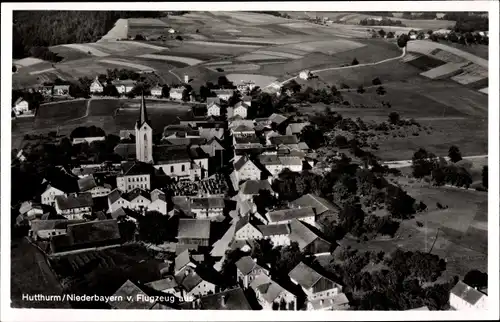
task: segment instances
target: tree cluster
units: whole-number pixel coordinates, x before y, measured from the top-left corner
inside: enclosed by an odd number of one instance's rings
[[[360,20],[359,24],[365,26],[396,26],[405,27],[404,23],[403,25],[401,21],[402,20],[395,20],[387,18],[382,18],[381,20],[375,19],[366,18]]]

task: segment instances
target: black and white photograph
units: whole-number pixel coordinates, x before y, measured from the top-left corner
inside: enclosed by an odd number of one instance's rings
[[[493,1],[441,1],[439,7],[431,1],[407,9],[403,2],[366,5],[362,2],[327,2],[309,6],[296,2],[255,3],[170,4],[108,3],[39,4],[2,6],[2,58],[2,307],[21,320],[25,311],[34,319],[50,319],[49,308],[67,319],[87,319],[87,312],[118,313],[121,319],[147,320],[151,313],[163,321],[171,319],[260,319],[267,317],[293,319],[358,319],[365,310],[364,320],[374,319],[380,311],[421,311],[397,316],[405,319],[445,317],[487,319],[498,315],[498,163],[498,71],[498,4]],[[242,312],[221,318],[229,309]]]

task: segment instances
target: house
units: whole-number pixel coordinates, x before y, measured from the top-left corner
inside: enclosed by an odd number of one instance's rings
[[[207,100],[207,116],[220,116],[221,114],[221,106],[220,98],[216,97],[208,97]]]
[[[268,119],[271,124],[275,124],[279,127],[285,123],[289,118],[282,115],[281,114],[273,113]]]
[[[196,268],[197,264],[196,263],[192,258],[189,252],[189,249],[185,249],[179,254],[175,257],[174,264],[174,274],[177,275],[183,272],[187,267]]]
[[[82,137],[80,138],[74,137],[72,143],[73,145],[78,144],[84,143],[85,142],[89,144],[96,141],[105,141],[106,137],[104,136],[97,136],[93,137]]]
[[[137,161],[130,161],[121,164],[121,174],[116,177],[117,188],[123,192],[128,192],[134,189],[138,188],[146,190],[151,190],[151,174],[153,171],[152,166],[146,163]]]
[[[44,214],[44,212],[41,204],[36,203],[32,201],[26,201],[21,204],[19,211],[19,214],[28,220],[31,220]]]
[[[215,288],[216,286],[210,278],[206,277],[201,269],[193,268],[187,265],[180,273],[175,276],[175,278],[182,291],[182,297],[185,299],[193,299],[197,297],[203,296],[215,293]]]
[[[209,128],[199,127],[198,129],[200,137],[205,139],[208,141],[207,144],[210,144],[211,141],[215,139],[218,140],[222,140],[224,137],[224,129],[223,127],[219,127]]]
[[[29,112],[29,105],[27,101],[24,98],[20,97],[14,102],[14,104],[13,109],[16,115],[21,115]]]
[[[65,217],[68,219],[82,219],[84,215],[90,215],[92,212],[93,201],[91,193],[84,193],[82,194],[61,195],[55,197],[55,205],[56,213]]]
[[[252,101],[252,97],[247,95],[245,95],[241,97],[241,101],[249,107],[251,107]]]
[[[290,206],[298,208],[311,207],[313,208],[315,212],[317,217],[317,221],[321,221],[322,218],[328,217],[329,221],[334,220],[338,222],[338,215],[340,211],[339,207],[333,204],[327,200],[323,198],[313,194],[306,194],[293,201],[290,202]]]
[[[251,240],[253,239],[258,240],[263,238],[263,235],[261,231],[258,227],[258,224],[251,220],[251,215],[246,215],[238,220],[235,226],[234,239],[237,240]]]
[[[77,249],[108,245],[115,245],[120,243],[120,239],[121,237],[117,221],[113,219],[101,220],[84,222],[71,224],[67,226],[67,234],[70,239],[70,248]]]
[[[179,244],[193,244],[201,246],[208,246],[210,239],[210,220],[204,219],[192,219],[180,218],[178,228],[178,233],[177,237]]]
[[[166,216],[168,207],[167,206],[167,201],[165,193],[157,189],[156,189],[151,192],[150,197],[151,202],[146,206],[146,211],[156,211]]]
[[[184,91],[186,88],[183,86],[179,87],[175,87],[170,89],[169,95],[170,99],[177,100],[182,100]]]
[[[41,195],[41,200],[42,204],[49,205],[53,205],[57,196],[64,196],[65,192],[49,184],[46,189]]]
[[[266,221],[269,225],[278,224],[289,224],[293,219],[297,219],[305,222],[311,225],[315,226],[315,219],[316,215],[312,207],[304,207],[302,208],[294,208],[279,210],[268,212],[265,216]]]
[[[291,242],[297,242],[301,251],[308,254],[312,254],[316,256],[325,255],[329,255],[332,250],[332,244],[322,237],[320,232],[314,227],[310,227],[305,223],[297,219],[293,219],[290,223],[290,228],[291,232],[289,238]]]
[[[307,310],[312,311],[312,310],[316,311],[321,310],[326,311],[330,311],[347,310],[349,307],[349,301],[344,292],[327,298],[318,299],[307,302]]]
[[[321,299],[328,299],[334,297],[342,292],[342,286],[339,284],[322,275],[312,268],[303,262],[301,262],[288,274],[292,282],[300,286],[303,290],[309,302]]]
[[[236,262],[237,274],[237,281],[241,284],[243,288],[248,288],[250,284],[257,276],[264,275],[269,276],[269,269],[257,264],[257,260],[249,256],[244,256]]]
[[[138,211],[145,211],[150,203],[151,203],[151,198],[150,194],[146,191],[142,189],[138,188],[135,188],[135,189],[129,192],[124,194],[124,198],[129,201],[129,208]]]
[[[161,87],[157,85],[158,86],[153,87],[151,90],[151,95],[155,97],[159,97],[158,98],[162,96],[162,87]]]
[[[223,197],[205,197],[203,198],[191,198],[191,211],[194,215],[196,219],[214,219],[223,216],[224,206],[225,206],[225,202]]]
[[[234,137],[239,136],[255,136],[255,131],[253,127],[249,126],[246,124],[241,124],[236,126],[230,128],[230,131],[231,133]]]
[[[167,276],[163,278],[162,279],[153,281],[145,284],[145,286],[149,287],[157,291],[172,295],[178,298],[181,298],[181,292],[176,280],[173,276]]]
[[[200,297],[199,302],[200,309],[205,310],[241,310],[239,311],[251,310],[252,308],[244,292],[241,288],[236,288],[210,295]]]
[[[310,125],[310,123],[308,122],[302,122],[300,123],[294,123],[288,124],[287,128],[286,129],[286,135],[299,135],[305,127]]]
[[[228,101],[234,94],[235,90],[233,89],[215,89],[211,91],[213,91],[219,99],[226,101]]]
[[[239,194],[242,201],[246,200],[253,199],[253,196],[259,195],[260,191],[263,190],[269,191],[272,195],[277,195],[272,188],[271,185],[268,180],[248,180],[239,186]]]
[[[97,75],[96,77],[92,83],[91,84],[89,89],[90,91],[90,93],[101,93],[104,91],[104,87],[102,83],[99,80]]]
[[[284,246],[289,245],[291,240],[290,237],[290,228],[288,224],[279,224],[275,225],[262,225],[256,226],[261,233],[263,239],[267,239],[271,240],[274,246]]]
[[[65,235],[67,231],[67,226],[73,224],[84,222],[84,220],[74,220],[60,219],[56,219],[42,220],[36,219],[30,222],[30,229],[27,235],[34,240],[43,239],[50,239],[52,236]]]
[[[262,307],[263,310],[297,310],[297,297],[292,293],[273,280],[268,276],[264,275],[260,275],[253,280],[250,286],[255,292],[257,300]]]
[[[98,185],[95,180],[93,175],[89,175],[85,177],[78,180],[78,185],[80,194],[81,193],[85,193],[87,192],[91,194],[93,199],[94,198],[103,197],[108,195],[111,191],[111,186],[108,184]]]
[[[136,310],[143,309],[150,309],[154,306],[155,302],[144,300],[148,298],[147,294],[138,286],[128,279],[110,298],[111,299],[109,303],[112,309],[132,309]],[[139,300],[142,298],[143,300]]]
[[[237,90],[242,93],[248,93],[252,91],[256,86],[256,85],[254,82],[250,81],[244,81],[242,80],[237,86]]]
[[[53,96],[69,96],[69,91],[70,85],[54,85],[53,90]]]
[[[248,112],[249,105],[241,101],[237,103],[236,103],[234,107],[233,108],[233,112],[232,116],[239,116],[243,119],[246,119]]]
[[[128,79],[126,80],[118,80],[112,81],[112,86],[113,84],[116,88],[119,94],[126,94],[130,92],[135,87],[136,83],[135,81]]]
[[[261,171],[254,162],[253,162],[246,156],[241,156],[233,165],[235,170],[234,170],[236,182],[238,183],[245,180],[261,180]]]
[[[299,140],[298,139],[295,135],[276,135],[269,137],[267,144],[267,145],[280,146],[296,146],[298,147]]]
[[[310,77],[311,79],[312,73],[308,70],[304,70],[299,73],[299,78],[304,80],[308,80]]]
[[[108,204],[108,208],[110,213],[114,213],[116,211],[121,208],[129,208],[130,206],[130,202],[123,196],[121,191],[117,189],[115,189],[107,196]]]
[[[449,302],[452,309],[455,310],[488,310],[488,296],[463,282],[459,281],[452,289],[450,292]]]

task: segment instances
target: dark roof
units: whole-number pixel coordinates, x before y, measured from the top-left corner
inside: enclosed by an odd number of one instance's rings
[[[295,135],[281,135],[279,136],[274,136],[270,138],[270,140],[271,144],[276,145],[282,145],[297,144],[300,142],[299,141]]]
[[[124,159],[135,159],[136,157],[136,144],[134,143],[120,143],[114,148],[114,152],[118,155]]]
[[[290,234],[290,229],[288,225],[289,224],[280,224],[276,225],[261,225],[257,226],[257,227],[264,237],[265,236],[282,235],[286,235]]]
[[[207,97],[206,101],[207,105],[207,106],[211,106],[209,105],[216,103],[214,104],[220,105],[220,98],[216,97]]]
[[[93,176],[91,175],[90,175],[78,180],[78,184],[80,192],[84,192],[92,189],[96,187],[97,185],[95,180]]]
[[[281,165],[281,161],[278,155],[272,154],[262,154],[258,157],[260,163],[265,166],[266,165]]]
[[[248,223],[250,223],[250,217],[251,216],[247,215],[242,217],[236,222],[235,229],[235,233],[239,231],[242,228]]]
[[[235,127],[234,127],[230,129],[234,132],[254,132],[254,128],[248,126],[244,124],[240,124]]]
[[[147,199],[150,200],[151,200],[151,194],[144,190],[139,188],[136,188],[129,192],[129,193],[121,195],[126,199],[126,200],[131,201],[138,197],[138,196],[142,196]]]
[[[293,219],[290,224],[291,229],[290,240],[298,243],[300,249],[302,250],[314,242],[316,242],[313,253],[319,253],[328,252],[330,248],[330,243],[321,237],[306,224],[296,219]]]
[[[87,207],[92,207],[93,203],[92,195],[89,193],[81,193],[83,194],[63,196],[65,195],[56,196],[55,201],[60,210],[64,210],[76,208]]]
[[[161,164],[167,164],[181,162],[190,162],[191,160],[186,146],[173,146],[164,145],[155,147],[154,151],[154,155],[153,157],[156,163]]]
[[[225,205],[224,198],[220,197],[207,197],[203,198],[191,198],[191,209],[207,209],[224,208]]]
[[[189,249],[185,249],[185,250],[180,253],[180,254],[176,256],[174,265],[175,271],[179,271],[180,270],[188,264],[191,260],[189,252]]]
[[[149,120],[147,114],[146,104],[144,96],[144,92],[142,90],[141,97],[141,102],[139,118],[137,122],[137,127],[139,128],[145,123],[149,125],[151,127],[150,121]]]
[[[123,162],[121,166],[123,175],[131,176],[132,175],[140,175],[151,174],[153,170],[153,168],[151,164],[146,163],[138,161],[130,161],[128,162]]]
[[[240,144],[257,143],[255,144],[260,143],[260,142],[259,138],[255,135],[250,135],[246,136],[235,136],[234,139],[236,143],[236,144]]]
[[[268,213],[268,218],[269,218],[271,222],[275,222],[287,220],[298,219],[305,218],[303,217],[315,216],[315,213],[312,207],[306,207],[302,208],[296,208],[288,209],[273,211]]]
[[[210,157],[203,149],[198,146],[191,146],[189,150],[189,155],[190,153],[191,158],[195,159],[199,159],[208,158]]]
[[[121,301],[110,301],[110,306],[116,309],[149,309],[155,304],[148,301],[142,301],[136,300],[139,294],[146,296],[146,294],[135,284],[129,280],[128,280],[112,295],[114,295],[113,299],[124,299]],[[132,300],[128,301],[127,299],[129,296]]]
[[[189,292],[203,281],[203,278],[197,273],[195,269],[191,268],[187,268],[185,269],[175,276],[177,283],[181,286],[187,291]]]
[[[252,308],[249,303],[245,295],[244,291],[240,288],[233,289],[211,295],[201,297],[200,300],[202,309],[207,310],[251,310]]]
[[[179,221],[178,234],[178,238],[196,238],[209,239],[210,235],[210,220],[191,219],[181,218]]]
[[[307,265],[303,262],[300,262],[297,266],[293,268],[288,275],[292,279],[296,281],[300,285],[306,289],[312,288],[323,276]]]
[[[237,162],[234,163],[234,166],[235,170],[239,171],[247,162],[251,162],[253,165],[253,163],[247,156],[243,156],[239,158]]]
[[[107,220],[107,218],[106,214],[102,211],[98,211],[97,213],[96,211],[96,215],[95,213],[97,219],[100,220]]]
[[[174,288],[178,286],[177,282],[173,276],[166,276],[165,278],[151,282],[150,282],[146,284],[145,285],[159,291],[162,291]]]
[[[271,192],[271,193],[275,193],[274,192],[269,181],[265,180],[247,180],[241,185],[240,190],[241,190],[243,194],[251,195],[255,195],[259,194],[260,190],[267,190]]]
[[[236,263],[237,268],[243,275],[247,275],[252,272],[255,268],[264,268],[262,267],[256,263],[256,261],[249,256],[243,256],[243,257],[239,259]]]
[[[76,220],[58,219],[54,219],[52,220],[32,220],[30,224],[31,224],[30,229],[34,232],[43,231],[41,230],[62,229],[66,229],[68,225],[85,222],[85,220]]]
[[[329,210],[333,210],[337,211],[339,208],[327,200],[316,195],[312,194],[306,194],[295,200],[291,202],[291,205],[298,207],[313,207],[317,215],[319,215]]]
[[[74,245],[92,243],[118,239],[120,238],[120,234],[118,225],[117,220],[111,219],[109,220],[104,220],[94,221],[76,224],[68,225],[67,230],[68,235],[71,236]]]
[[[116,201],[120,199],[121,195],[121,194],[120,190],[116,189],[115,189],[109,193],[107,197],[109,202],[112,204],[116,202]]]
[[[271,280],[268,282],[257,286],[257,288],[262,295],[262,296],[268,303],[272,303],[282,292],[288,292],[287,290],[273,280]]]
[[[280,114],[274,113],[267,119],[272,122],[278,124],[278,125],[282,123],[288,119],[288,117],[286,117]]]
[[[465,301],[473,305],[477,303],[483,296],[486,296],[484,294],[474,288],[473,288],[461,281],[460,281],[452,288],[451,293],[461,298]]]

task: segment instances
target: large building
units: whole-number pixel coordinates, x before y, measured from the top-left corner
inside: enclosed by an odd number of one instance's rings
[[[153,163],[152,138],[152,129],[150,121],[148,120],[145,102],[144,93],[142,93],[141,103],[140,110],[140,115],[135,127],[136,145],[136,157],[138,161],[149,163]]]

